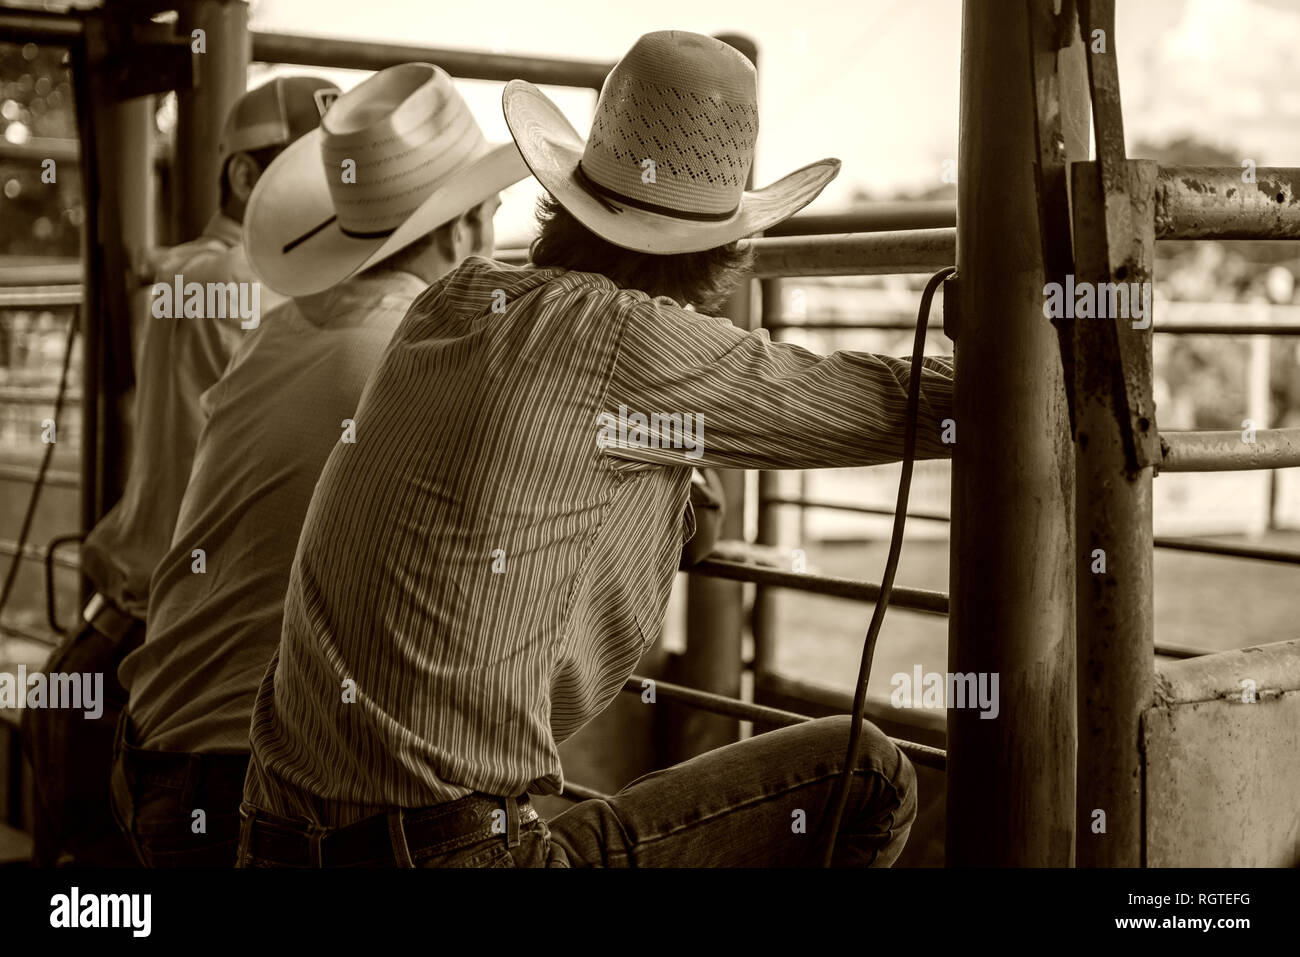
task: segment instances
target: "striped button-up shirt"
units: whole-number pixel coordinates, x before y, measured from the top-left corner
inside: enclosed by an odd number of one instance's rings
[[[352,438],[345,421],[353,416],[363,388],[404,314],[425,285],[415,274],[378,267],[321,293],[294,299],[263,317],[224,376],[201,397],[207,421],[198,442],[193,470],[179,510],[175,535],[152,578],[145,644],[122,661],[118,676],[130,693],[129,708],[139,744],[147,749],[186,752],[245,752],[256,690],[280,637],[284,595],[299,531],[321,469],[332,447]]]
[[[659,632],[678,562],[692,466],[777,469],[872,465],[900,458],[910,361],[852,352],[822,356],[616,285],[598,275],[556,269],[516,268],[473,257],[419,296],[396,333],[356,412],[357,443],[334,448],[311,501],[291,574],[278,653],[259,690],[252,731],[253,759],[244,797],[276,814],[336,827],[383,808],[430,806],[475,791],[503,795],[557,792],[563,784],[557,746],[607,706]],[[925,360],[917,455],[943,457],[942,420],[950,414],[951,361]]]

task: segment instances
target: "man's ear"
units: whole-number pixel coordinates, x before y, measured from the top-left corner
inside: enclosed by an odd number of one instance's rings
[[[465,213],[462,218],[466,229],[470,253],[490,257],[495,253],[495,232],[494,223],[495,215],[500,205],[500,195],[494,195]]]
[[[468,240],[468,233],[464,224],[465,215],[463,214],[455,219],[441,225],[431,235],[432,241],[440,256],[449,262],[457,263],[464,258]]]
[[[437,239],[441,251],[453,262],[459,262],[469,255],[490,253],[493,241],[491,207],[487,202],[474,207],[439,229]]]
[[[241,206],[246,204],[261,171],[256,161],[245,152],[236,152],[230,158],[227,165],[227,177],[231,196],[238,201]]]

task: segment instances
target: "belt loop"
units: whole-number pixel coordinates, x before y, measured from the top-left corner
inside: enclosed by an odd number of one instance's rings
[[[503,799],[507,823],[507,845],[511,850],[520,844],[520,818],[518,800],[508,796]]]
[[[115,728],[113,746],[113,759],[115,764],[120,760],[125,750],[124,746],[126,742],[129,717],[125,706],[120,713]]]
[[[322,841],[327,829],[312,825],[308,831],[309,853],[309,861],[308,866],[314,868],[323,868],[323,858]]]
[[[404,809],[400,808],[390,809],[387,813],[389,834],[396,865],[403,868],[413,868],[414,865],[404,831]]]

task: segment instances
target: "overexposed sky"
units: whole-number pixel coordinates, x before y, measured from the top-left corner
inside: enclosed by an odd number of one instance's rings
[[[615,60],[644,32],[673,27],[702,33],[739,32],[753,37],[759,45],[761,124],[754,178],[760,186],[806,163],[829,155],[843,159],[843,170],[814,206],[826,210],[847,203],[856,187],[878,193],[927,187],[939,182],[945,160],[956,158],[962,3],[958,0],[660,0],[648,4],[603,0],[494,0],[490,2],[433,3],[421,0],[253,0],[252,25],[256,30],[315,34],[517,54]],[[1116,27],[1127,140],[1165,140],[1191,133],[1266,165],[1300,165],[1300,0],[1119,0]],[[509,135],[500,111],[500,84],[461,80],[461,88],[489,138],[502,141]],[[497,220],[502,238],[526,234],[536,184],[530,180],[511,191]],[[547,88],[580,132],[588,130],[595,92]],[[284,66],[276,72],[321,72],[347,89],[365,74]],[[254,85],[268,74],[257,66],[249,79]],[[1004,0],[988,0],[990,13]]]

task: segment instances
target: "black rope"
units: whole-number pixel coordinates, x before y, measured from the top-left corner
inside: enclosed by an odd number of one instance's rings
[[[73,347],[79,324],[79,309],[74,308],[70,321],[53,418],[56,442],[47,443],[31,492],[12,559],[0,595],[0,614],[4,610],[11,595],[35,513],[57,442],[57,432],[67,389],[67,381]]]
[[[856,687],[846,759],[837,783],[823,861],[823,867],[830,868],[858,754],[862,726],[865,716],[867,686],[876,643],[888,606],[902,546],[915,452],[923,356],[930,309],[934,294],[942,282],[956,272],[956,267],[945,267],[930,278],[921,297],[912,355],[907,400],[902,465],[889,552],[880,587],[880,591],[866,635]]]

